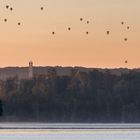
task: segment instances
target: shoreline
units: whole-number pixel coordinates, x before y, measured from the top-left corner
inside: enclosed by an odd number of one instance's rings
[[[96,129],[101,130],[108,130],[112,129],[116,130],[118,129],[127,130],[131,129],[136,130],[140,130],[140,123],[134,124],[127,123],[127,124],[122,123],[121,125],[121,123],[117,124],[118,123],[107,124],[109,123],[105,124],[106,123],[101,124],[101,123],[99,124],[95,123],[97,124],[82,123],[84,124],[80,123],[81,124],[73,123],[16,123],[18,122],[13,123],[9,123],[5,122],[7,123],[0,123],[0,130],[10,129],[8,130],[16,129],[14,130],[22,129],[20,130],[25,129],[23,130],[29,129],[38,130],[36,129],[47,130],[62,130],[60,129],[67,130],[98,130]]]

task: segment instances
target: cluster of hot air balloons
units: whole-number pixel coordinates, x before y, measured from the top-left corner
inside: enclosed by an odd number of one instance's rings
[[[129,40],[125,37],[124,40],[126,42]],[[128,26],[125,28],[128,30],[131,28]],[[128,60],[125,60],[125,64],[129,63],[128,62]],[[121,24],[124,25],[126,23],[122,21]]]
[[[125,28],[128,30],[131,28],[128,26]],[[127,41],[129,39],[125,38],[124,37],[124,41]],[[121,22],[122,25],[124,25],[124,22]]]
[[[88,20],[87,19],[86,24],[89,24],[91,22]],[[81,18],[80,17],[80,21],[83,21],[85,19]],[[86,31],[87,36],[89,33],[89,31]]]
[[[79,17],[80,22],[82,22],[86,24],[90,24],[90,21],[88,20],[83,20],[85,19],[81,17],[80,19]],[[12,11],[15,9],[9,5],[7,5],[4,7],[8,10]],[[108,35],[110,35],[111,31],[109,30],[107,30],[106,33]],[[125,36],[123,40],[126,42],[128,41],[128,38],[126,37]],[[40,10],[42,11],[46,8],[43,6],[39,8],[41,9]],[[73,29],[71,27],[67,27],[67,30],[70,31]],[[123,20],[121,23],[120,21],[121,25],[123,25],[124,27],[125,23]],[[54,31],[52,31],[52,35],[55,35],[57,33]],[[89,35],[89,31],[85,31],[85,34],[88,35]],[[6,18],[5,17],[4,22],[7,22],[9,20]],[[21,22],[17,22],[17,25],[20,26],[21,24]],[[128,30],[131,28],[128,26],[126,26],[126,29]],[[128,62],[127,60],[124,61],[126,65]]]
[[[110,33],[110,31],[106,31],[106,34],[109,35]],[[129,40],[125,37],[124,40],[126,42]],[[122,25],[124,25],[126,23],[122,21],[121,24]],[[130,28],[130,26],[127,26],[126,29],[129,30]],[[129,61],[125,60],[125,64],[129,63],[127,62]]]
[[[13,11],[13,8],[8,5],[6,5],[6,9],[10,9],[10,11]]]
[[[8,9],[11,11],[13,11],[13,7],[10,7],[10,5],[6,5],[5,7],[8,11]],[[7,22],[9,20],[6,18],[5,17],[4,22]],[[44,9],[44,7],[40,7],[41,11],[45,10]],[[17,25],[20,26],[21,24],[21,22],[18,22]],[[54,31],[53,34],[55,34]]]
[[[110,33],[110,31],[106,31],[107,35],[111,34]],[[131,29],[129,28],[131,27],[127,26],[127,30]],[[127,38],[124,38],[124,41],[127,41]],[[124,25],[124,22],[121,22],[122,25]]]
[[[11,11],[13,11],[13,7],[11,7],[8,5],[7,5],[4,7],[8,10],[9,9]],[[7,22],[9,20],[6,18],[5,17],[4,22]],[[22,24],[19,22],[16,24],[20,26]]]
[[[69,32],[70,31],[73,29],[70,27],[67,28]],[[89,20],[85,22],[88,24],[91,22]],[[85,19],[81,18],[80,17],[80,21],[83,21]],[[52,35],[55,35],[55,32],[53,30]],[[89,33],[89,31],[84,32],[88,35]],[[43,10],[43,7],[41,7],[41,10]]]

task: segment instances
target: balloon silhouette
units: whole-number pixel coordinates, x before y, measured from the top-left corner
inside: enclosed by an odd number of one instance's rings
[[[11,6],[10,10],[12,11],[13,9]]]
[[[44,10],[44,7],[41,7],[41,10]]]
[[[124,37],[124,41],[127,41],[129,39],[125,38]]]
[[[4,19],[5,22],[7,22],[7,19]]]
[[[83,18],[80,18],[80,21],[83,21]]]
[[[125,64],[129,63],[127,62],[129,61],[125,60]]]
[[[9,7],[9,5],[6,5],[7,10]]]
[[[110,33],[110,31],[107,31],[107,35],[111,34]]]
[[[19,21],[18,23],[19,27],[21,24]]]

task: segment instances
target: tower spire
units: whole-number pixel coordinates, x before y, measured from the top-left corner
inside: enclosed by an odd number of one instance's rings
[[[29,63],[29,79],[32,79],[33,77],[33,62],[31,60]]]

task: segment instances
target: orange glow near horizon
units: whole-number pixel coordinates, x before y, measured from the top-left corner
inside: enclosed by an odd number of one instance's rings
[[[11,66],[27,66],[29,61],[32,60],[36,66],[77,66],[90,67],[113,68],[125,67],[132,68],[136,68],[140,67],[140,38],[139,40],[140,32],[140,7],[139,9],[140,1],[138,0],[101,0],[46,0],[1,0],[0,5],[0,12],[1,16],[0,23],[0,30],[1,34],[0,43],[0,67]],[[5,8],[6,4],[13,8],[13,12]],[[107,30],[111,31],[109,35],[105,34]],[[44,10],[41,11],[40,7],[44,6]],[[124,38],[128,38],[128,41],[124,42]],[[126,59],[129,64],[124,64]],[[18,22],[22,22],[20,26],[18,26]],[[68,31],[68,27],[72,27],[70,31]],[[3,22],[6,17],[7,22]],[[120,25],[123,20],[124,25]],[[79,20],[83,17],[83,21]],[[89,20],[89,24],[85,23]],[[55,35],[51,34],[55,31]],[[90,32],[87,36],[86,32]],[[129,26],[129,31],[127,28]]]

